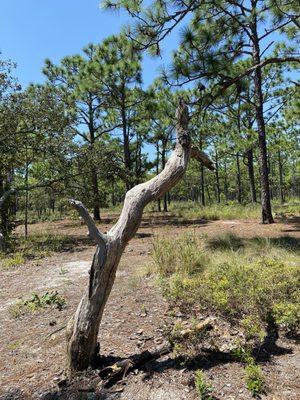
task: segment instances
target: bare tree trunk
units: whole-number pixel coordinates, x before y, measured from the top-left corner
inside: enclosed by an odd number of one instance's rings
[[[252,203],[256,203],[257,201],[256,191],[255,182],[254,170],[253,155],[253,150],[252,148],[246,151],[247,160],[248,174],[249,180],[251,196],[251,199]]]
[[[159,172],[159,158],[160,154],[159,149],[159,143],[157,140],[156,147],[157,156],[156,161],[156,173],[158,176]],[[161,199],[159,198],[158,197],[157,202],[158,212],[161,212]]]
[[[126,172],[126,182],[125,182],[127,192],[131,187],[131,159],[130,142],[128,130],[128,123],[126,115],[125,97],[124,88],[123,92],[122,99],[121,120],[122,118],[123,141],[123,144],[124,160]]]
[[[266,139],[265,124],[263,112],[262,78],[261,68],[256,68],[254,72],[254,85],[255,107],[255,111],[258,134],[259,150],[260,151],[259,158],[261,170],[261,192],[262,214],[262,223],[274,223],[271,207],[270,191],[267,150]],[[257,29],[257,14],[254,15],[254,20],[251,24],[253,47],[253,62],[255,65],[260,63],[260,51],[258,34]]]
[[[91,176],[93,195],[93,214],[94,220],[99,221],[100,221],[101,218],[100,213],[100,198],[99,194],[98,177],[97,168],[93,159],[92,157],[91,168]],[[90,142],[90,146],[93,154],[93,151],[95,144],[96,139],[94,126],[93,115],[92,104],[90,104],[89,111],[89,128]]]
[[[279,183],[280,199],[282,205],[285,202],[284,189],[283,169],[283,166],[281,154],[280,150],[278,150],[278,159],[279,177]]]
[[[236,157],[237,173],[236,177],[237,181],[237,199],[239,204],[241,204],[242,200],[242,192],[241,181],[241,177],[240,162],[239,155],[240,154],[236,153]]]
[[[227,202],[228,198],[228,183],[227,170],[227,166],[226,161],[225,159],[224,166],[224,189],[225,199]]]
[[[98,180],[98,176],[97,171],[95,167],[92,167],[91,172],[92,183],[93,195],[93,216],[96,221],[100,221],[101,217],[100,216],[100,206],[99,193]]]
[[[215,153],[215,168],[216,186],[216,192],[217,202],[220,203],[221,193],[220,188],[219,171],[218,153],[216,148]]]
[[[114,282],[117,268],[123,251],[126,245],[136,232],[140,224],[144,207],[151,201],[160,197],[173,187],[182,177],[186,169],[190,154],[190,137],[188,131],[188,111],[184,101],[180,100],[176,115],[177,119],[177,143],[174,151],[161,173],[149,181],[136,186],[127,192],[121,214],[118,221],[106,235],[100,233],[92,219],[82,204],[73,200],[71,202],[88,225],[90,236],[98,243],[91,267],[89,286],[68,326],[67,332],[69,365],[71,371],[82,370],[92,364],[99,350],[99,346],[97,342],[99,326],[105,305]]]
[[[25,173],[25,213],[24,224],[25,232],[25,236],[26,240],[28,236],[28,215],[29,197],[28,185],[29,171],[29,166],[27,161],[26,160]],[[27,154],[26,157],[27,159]]]
[[[112,194],[111,199],[113,207],[114,206],[116,205],[115,194],[115,183],[113,178],[111,182],[112,190]]]
[[[5,245],[5,233],[7,222],[6,213],[4,207],[5,203],[4,192],[4,181],[2,177],[0,175],[0,251],[4,251],[6,246]]]
[[[201,205],[204,206],[205,206],[205,191],[204,174],[204,168],[202,164],[200,166],[200,170],[201,174],[200,177],[201,183],[200,181],[201,187]]]
[[[165,143],[163,143],[162,154],[162,169],[164,169],[166,164],[166,152]],[[163,197],[163,211],[166,212],[168,211],[167,194],[166,192]]]

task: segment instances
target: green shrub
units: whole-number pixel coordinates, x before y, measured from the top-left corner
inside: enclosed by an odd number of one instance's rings
[[[172,239],[157,239],[154,244],[153,251],[153,256],[160,279],[164,295],[169,299],[176,302],[186,302],[220,314],[229,319],[234,320],[244,329],[247,339],[254,339],[261,342],[265,335],[265,329],[271,316],[278,325],[282,325],[289,330],[296,330],[300,325],[300,296],[299,259],[293,251],[280,248],[270,242],[261,242],[246,240],[242,241],[232,235],[223,236],[214,239],[214,244],[218,243],[213,252],[207,250],[212,245],[212,240],[202,239],[192,235],[185,235]]]
[[[251,392],[253,396],[257,396],[263,393],[265,388],[265,382],[262,370],[261,369],[258,365],[254,364],[250,364],[245,367],[247,389]]]
[[[202,370],[196,370],[195,373],[195,384],[196,390],[198,394],[200,400],[212,400],[212,398],[210,395],[212,391],[212,387],[211,386],[207,381]]]

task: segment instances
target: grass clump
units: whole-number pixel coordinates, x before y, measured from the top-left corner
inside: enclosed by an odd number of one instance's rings
[[[179,236],[174,239],[157,239],[153,248],[153,255],[164,293],[170,301],[177,303],[184,302],[221,315],[229,320],[238,324],[243,328],[247,339],[263,340],[270,317],[278,325],[284,326],[288,330],[296,330],[300,325],[300,283],[299,258],[295,252],[278,246],[270,241],[263,241],[243,240],[232,235],[223,236],[212,239],[206,239],[190,235]]]
[[[1,253],[0,258],[0,265],[4,268],[18,267],[24,264],[29,260],[37,260],[47,256],[54,252],[59,252],[68,251],[74,248],[77,244],[77,240],[71,236],[55,234],[36,234],[34,235],[30,235],[27,239],[18,237],[11,243],[7,253]]]
[[[247,219],[259,218],[260,212],[260,208],[258,204],[250,204],[244,205],[233,202],[228,203],[220,205],[221,204],[214,204],[205,206],[201,206],[199,203],[191,202],[172,202],[170,208],[171,212],[175,213],[175,215],[185,219],[195,219],[218,220]]]
[[[77,241],[72,237],[67,235],[53,234],[36,234],[34,235],[30,235],[27,240],[23,239],[20,240],[18,246],[28,258],[38,255],[42,256],[47,255],[52,252],[60,252],[69,250],[73,248]]]
[[[260,218],[261,210],[260,204],[240,204],[234,201],[229,201],[225,203],[202,206],[198,203],[190,201],[173,201],[168,210],[175,215],[184,219],[195,219],[218,220],[247,219],[256,219]],[[291,199],[289,202],[283,205],[275,201],[273,203],[274,212],[276,217],[283,219],[297,215],[299,215],[299,200]]]
[[[9,310],[10,314],[15,318],[17,318],[28,313],[32,313],[47,306],[54,306],[60,310],[65,306],[66,302],[64,298],[60,295],[59,295],[57,291],[53,291],[49,292],[48,291],[41,296],[36,293],[32,293],[31,297],[25,300],[21,300],[12,305]]]
[[[195,385],[199,398],[199,400],[213,400],[213,397],[211,397],[212,388],[210,384],[208,383],[202,370],[196,370],[194,380],[195,378]]]
[[[171,240],[164,238],[154,241],[153,245],[154,249],[154,257],[158,273],[163,277],[171,276],[176,273],[191,275],[201,272],[209,261],[209,257],[203,252],[199,251],[197,238],[193,235],[187,234]]]
[[[23,254],[19,252],[18,252],[13,255],[8,257],[5,257],[5,254],[1,255],[0,264],[3,268],[11,268],[20,266],[24,264],[25,263],[25,259]]]

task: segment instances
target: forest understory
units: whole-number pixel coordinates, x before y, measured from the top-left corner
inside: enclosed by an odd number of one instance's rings
[[[43,236],[54,237],[58,235],[65,238],[63,248],[46,251],[36,258],[11,261],[0,260],[1,303],[0,362],[1,373],[0,400],[35,399],[115,399],[154,400],[233,399],[247,400],[253,398],[246,386],[244,362],[233,357],[230,345],[240,334],[238,328],[218,320],[212,313],[197,314],[198,322],[212,325],[197,345],[198,352],[184,353],[173,346],[171,351],[156,359],[148,360],[137,367],[122,371],[121,376],[107,384],[99,376],[100,369],[116,362],[137,356],[147,350],[151,351],[168,344],[170,337],[165,333],[177,324],[186,327],[195,313],[193,309],[182,310],[177,304],[163,297],[157,274],[153,270],[153,248],[155,241],[170,239],[189,233],[206,239],[229,234],[241,240],[250,240],[257,237],[269,239],[286,238],[279,243],[291,242],[299,247],[300,234],[299,217],[287,218],[283,221],[279,219],[272,225],[263,225],[254,219],[234,220],[177,220],[170,214],[155,214],[147,213],[134,239],[127,246],[120,263],[115,284],[108,302],[100,328],[102,365],[95,370],[86,371],[71,382],[66,379],[66,352],[65,327],[76,308],[89,279],[88,273],[94,249],[93,243],[87,239],[87,229],[80,220],[65,219],[61,221],[36,223],[29,226],[29,238]],[[300,345],[296,335],[289,337],[279,330],[279,338],[275,337],[272,343],[262,349],[256,361],[264,377],[264,388],[260,398],[271,400],[297,400],[300,396]],[[103,233],[110,228],[116,216],[108,215],[103,217],[100,227]],[[216,336],[218,349],[210,350],[207,345],[212,334]],[[20,225],[16,233],[22,234]],[[202,375],[194,376],[200,369]]]

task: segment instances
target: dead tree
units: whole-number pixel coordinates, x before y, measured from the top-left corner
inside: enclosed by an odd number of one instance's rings
[[[126,245],[135,234],[140,224],[144,208],[150,202],[162,196],[172,188],[182,177],[187,167],[191,151],[190,136],[188,130],[189,115],[185,102],[181,98],[176,113],[176,122],[177,140],[176,147],[161,173],[145,183],[139,184],[128,191],[126,195],[123,208],[117,223],[105,235],[99,231],[84,205],[78,201],[70,200],[71,204],[79,213],[88,226],[89,234],[97,244],[90,271],[89,285],[67,327],[67,343],[68,363],[71,372],[85,369],[93,363],[99,351],[98,336],[99,327],[106,302],[111,291],[120,259]],[[210,160],[203,156],[198,151],[197,156],[208,168],[212,167]]]

